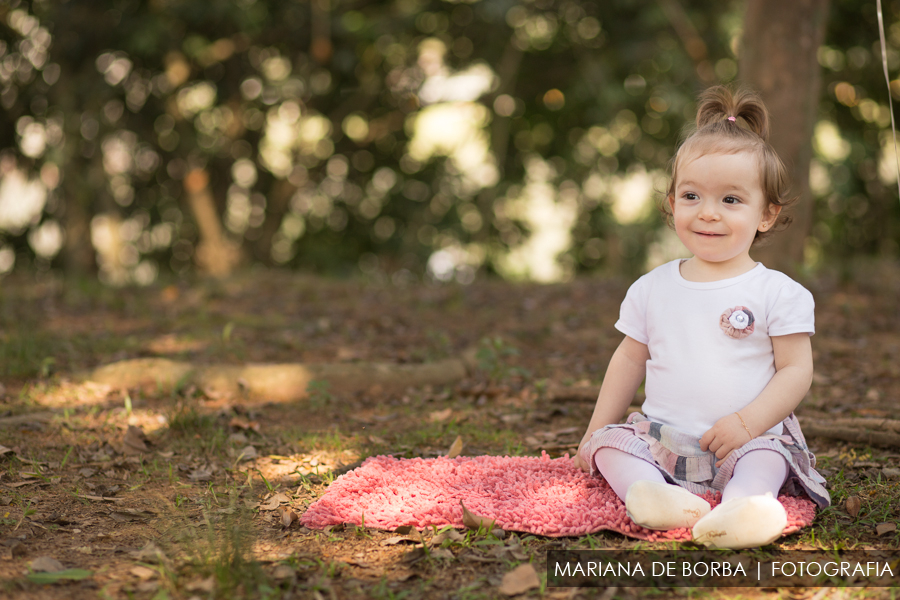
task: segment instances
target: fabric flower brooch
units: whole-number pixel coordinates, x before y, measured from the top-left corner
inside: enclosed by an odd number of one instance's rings
[[[742,339],[747,337],[754,332],[755,319],[752,313],[748,308],[741,306],[736,306],[738,307],[726,309],[722,314],[720,318],[720,328],[730,337],[734,339]]]

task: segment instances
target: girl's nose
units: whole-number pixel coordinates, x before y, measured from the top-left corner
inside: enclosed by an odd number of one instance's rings
[[[706,201],[700,205],[699,217],[703,220],[710,221],[720,220],[719,219],[718,207],[716,202]]]

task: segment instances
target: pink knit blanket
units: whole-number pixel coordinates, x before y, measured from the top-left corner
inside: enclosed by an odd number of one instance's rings
[[[590,476],[574,466],[568,455],[553,460],[545,453],[540,457],[507,457],[489,456],[423,459],[398,459],[387,455],[368,458],[360,467],[341,476],[331,484],[324,495],[310,506],[300,520],[303,525],[315,529],[345,523],[389,530],[408,524],[420,529],[433,526],[463,528],[461,499],[471,513],[495,520],[496,527],[552,537],[584,535],[602,530],[616,531],[630,537],[649,541],[691,540],[691,531],[685,528],[667,531],[652,531],[636,525],[627,516],[622,502],[603,479]],[[783,495],[779,499],[787,511],[789,522],[782,535],[795,532],[814,521],[815,505],[810,499]],[[711,494],[703,497],[716,506],[719,498]]]

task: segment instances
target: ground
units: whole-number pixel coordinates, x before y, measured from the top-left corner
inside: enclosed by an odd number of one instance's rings
[[[549,287],[488,281],[468,285],[396,285],[375,281],[338,281],[282,272],[261,272],[222,281],[170,281],[148,288],[112,289],[47,274],[4,279],[0,288],[0,453],[0,597],[69,598],[297,597],[302,598],[500,598],[503,576],[521,564],[533,563],[542,583],[522,597],[637,597],[647,590],[544,588],[546,550],[632,547],[636,542],[614,533],[556,539],[510,533],[502,540],[472,532],[441,540],[424,531],[425,549],[395,533],[354,526],[312,532],[294,520],[340,475],[372,455],[439,456],[461,435],[465,454],[563,455],[574,450],[593,408],[590,400],[543,400],[548,385],[598,384],[620,336],[613,327],[628,281],[595,277]],[[900,388],[900,316],[897,267],[883,263],[862,266],[843,278],[820,274],[803,281],[816,296],[818,333],[813,338],[817,377],[799,413],[802,418],[891,417]],[[373,389],[338,395],[316,381],[309,400],[274,404],[212,394],[187,384],[167,393],[153,388],[121,390],[86,382],[83,375],[98,366],[124,359],[157,356],[201,363],[378,361],[416,364],[456,356],[472,348],[480,350],[481,367],[456,385],[386,393]],[[774,549],[819,548],[897,549],[899,447],[877,448],[816,437],[809,440],[831,485],[834,506],[819,513],[813,526],[779,541]],[[830,597],[834,595],[886,596],[886,589],[697,589],[654,592],[667,595]],[[40,574],[46,556],[73,571]]]

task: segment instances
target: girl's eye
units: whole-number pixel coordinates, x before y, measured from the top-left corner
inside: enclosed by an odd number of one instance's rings
[[[687,192],[682,196],[687,200],[694,200],[698,199],[698,198],[697,194],[691,192]]]
[[[724,204],[739,204],[741,201],[737,198],[733,196],[728,196],[723,199]]]

